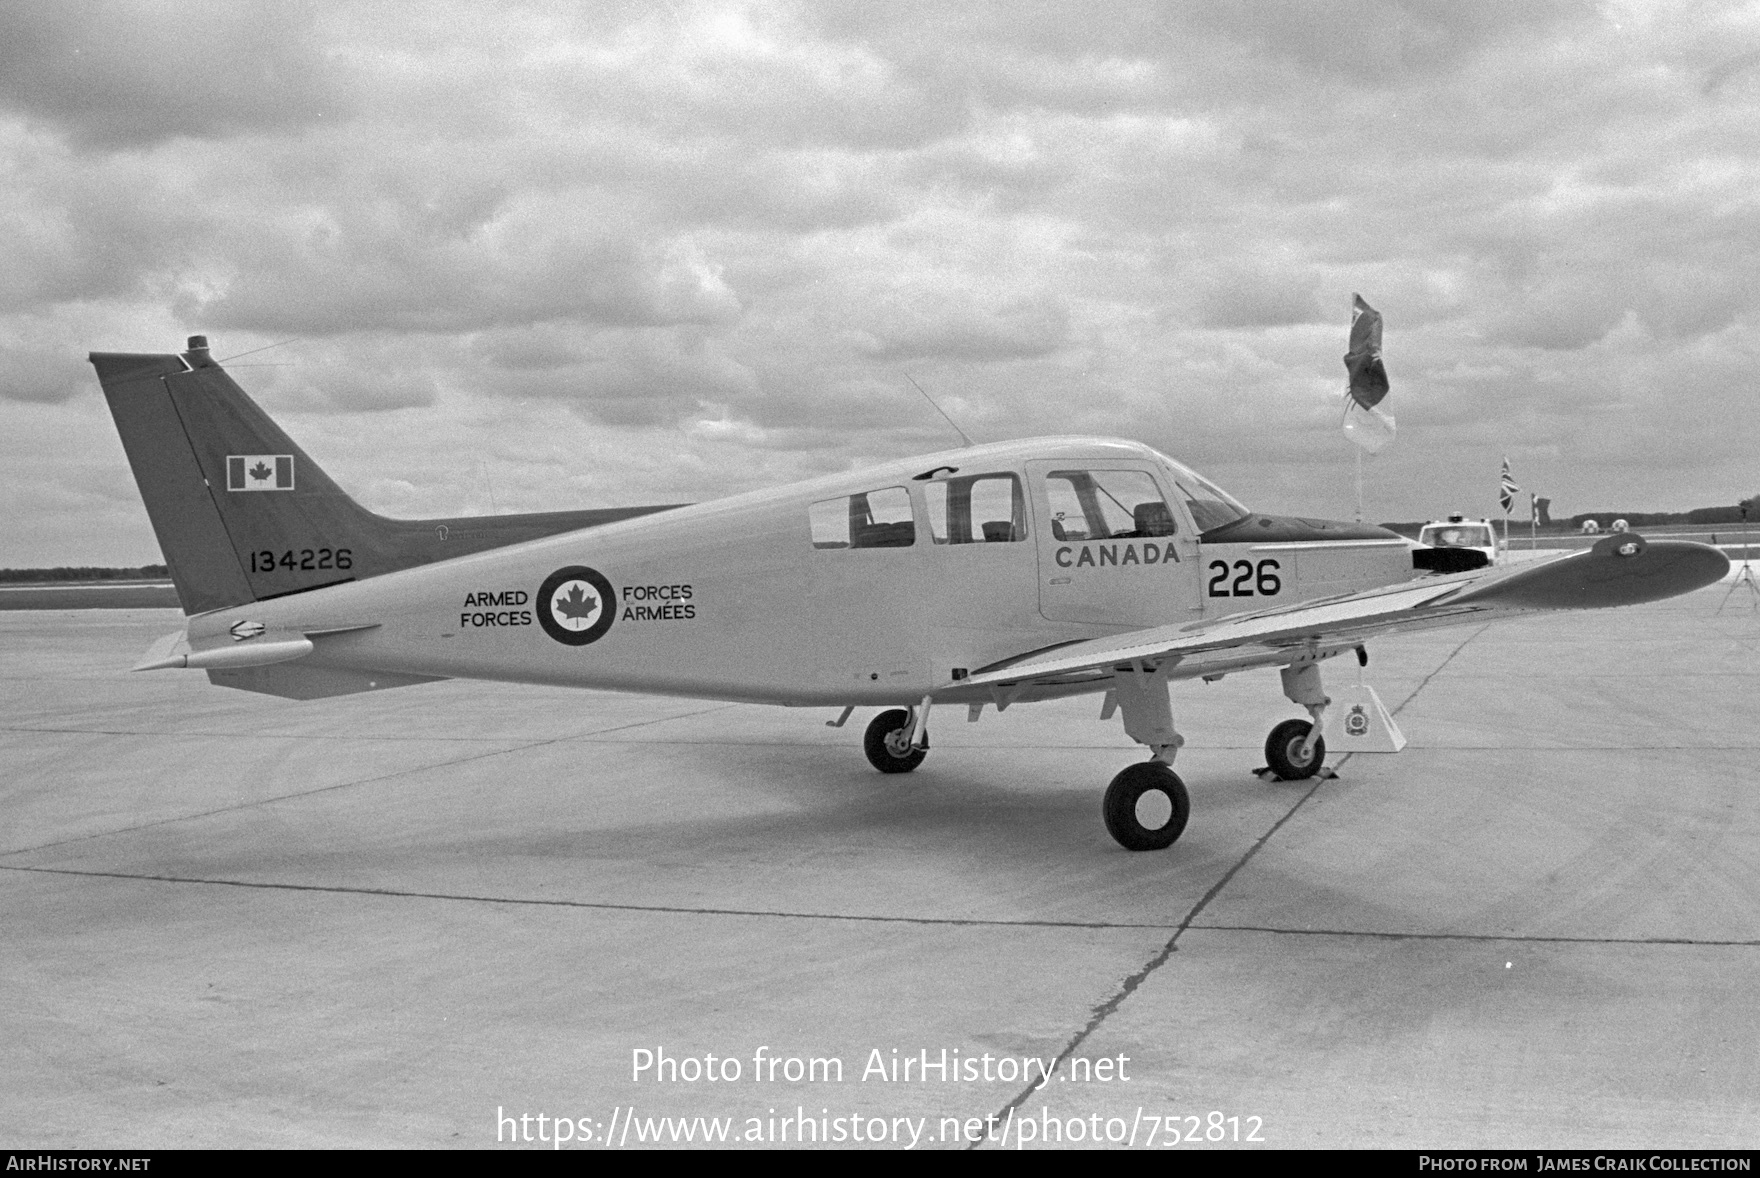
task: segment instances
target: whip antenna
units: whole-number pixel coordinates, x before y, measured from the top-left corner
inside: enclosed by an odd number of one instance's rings
[[[907,373],[906,378],[960,437],[965,445],[969,447],[974,444],[960,427],[953,420],[934,400],[918,382]]]

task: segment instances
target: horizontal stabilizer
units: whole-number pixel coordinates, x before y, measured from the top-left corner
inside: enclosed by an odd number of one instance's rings
[[[183,658],[190,651],[185,631],[176,631],[155,641],[143,655],[141,659],[131,670],[138,671],[175,668],[184,666]]]
[[[170,636],[172,645],[161,652],[165,639],[161,639],[133,669],[137,671],[186,668],[193,669],[215,669],[264,666],[299,659],[314,650],[313,640],[303,635],[264,636],[239,645],[216,646],[199,650],[191,650],[182,634]]]

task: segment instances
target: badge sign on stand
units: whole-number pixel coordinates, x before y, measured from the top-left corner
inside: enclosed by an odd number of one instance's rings
[[[1398,752],[1406,746],[1406,739],[1373,689],[1364,683],[1338,689],[1328,709],[1326,730],[1324,734],[1329,752],[1389,753]]]

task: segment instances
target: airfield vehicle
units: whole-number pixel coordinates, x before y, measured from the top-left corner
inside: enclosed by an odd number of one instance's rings
[[[1423,526],[1419,534],[1418,543],[1426,547],[1477,551],[1485,556],[1487,564],[1495,563],[1499,554],[1499,548],[1494,527],[1489,519],[1467,519],[1463,514],[1451,513],[1443,520],[1434,521]]]

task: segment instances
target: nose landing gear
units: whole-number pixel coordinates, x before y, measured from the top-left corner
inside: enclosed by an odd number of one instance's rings
[[[909,773],[926,759],[928,749],[926,731],[920,743],[916,740],[916,718],[909,709],[891,709],[878,714],[869,724],[864,735],[864,751],[871,764],[882,773]]]
[[[1307,720],[1291,719],[1274,726],[1266,741],[1265,750],[1267,765],[1278,779],[1287,781],[1300,780],[1311,777],[1320,770],[1325,758],[1325,740],[1317,736],[1310,742],[1309,737],[1315,726]]]
[[[1321,734],[1325,709],[1332,702],[1323,690],[1318,662],[1303,661],[1281,669],[1281,677],[1286,697],[1309,711],[1311,720],[1291,719],[1278,724],[1268,736],[1265,747],[1268,768],[1279,779],[1288,781],[1308,779],[1321,771],[1325,756],[1325,743]]]

